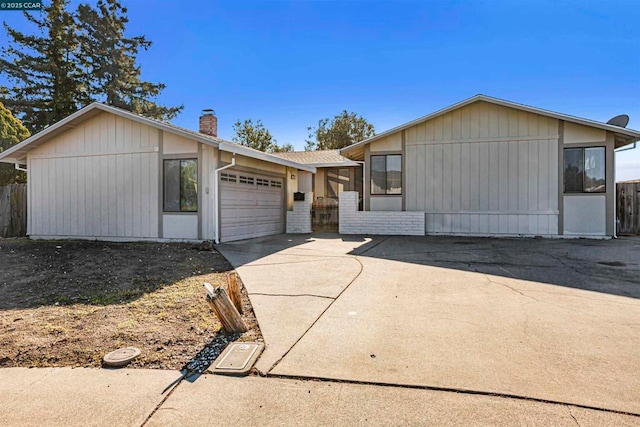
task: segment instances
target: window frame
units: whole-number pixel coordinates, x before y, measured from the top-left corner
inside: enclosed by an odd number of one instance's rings
[[[171,157],[169,158],[164,158],[162,163],[163,167],[162,178],[163,192],[162,190],[163,198],[163,213],[180,214],[198,214],[199,210],[199,186],[200,182],[199,173],[199,165],[197,157],[181,157],[175,158]],[[182,174],[182,163],[189,161],[195,162],[196,168],[196,197],[195,201],[196,205],[196,210],[182,210],[181,201],[183,197],[182,191],[183,187],[182,182],[183,177]],[[166,178],[166,162],[170,162],[175,161],[179,162],[179,167],[178,172],[179,182],[178,187],[179,191],[178,196],[178,204],[180,208],[177,210],[171,210],[167,209]]]
[[[384,154],[371,154],[369,157],[369,194],[372,196],[403,196],[403,170],[404,166],[403,161],[403,153],[386,153]],[[389,177],[388,176],[389,172],[388,165],[388,156],[396,156],[400,158],[400,192],[396,193],[390,193],[387,187]],[[385,181],[385,187],[384,192],[374,192],[373,177],[373,157],[383,157],[385,165],[384,171],[385,175],[384,183]]]
[[[574,147],[570,146],[565,146],[563,149],[563,173],[563,194],[574,195],[596,194],[599,195],[607,193],[607,153],[606,146],[598,145],[593,146],[578,146]],[[604,185],[601,190],[589,191],[585,191],[586,167],[586,154],[588,149],[601,149],[603,154]],[[581,190],[567,190],[566,170],[567,166],[566,162],[567,160],[567,150],[581,150],[581,173],[582,177],[581,182]]]

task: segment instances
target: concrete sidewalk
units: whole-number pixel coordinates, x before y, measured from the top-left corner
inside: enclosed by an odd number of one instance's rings
[[[496,397],[393,387],[259,377],[233,378],[205,374],[192,383],[183,381],[169,395],[160,393],[181,375],[176,371],[122,369],[116,370],[53,368],[32,369],[7,368],[0,371],[0,424],[15,426],[162,426],[247,425],[259,426],[344,425],[477,425],[510,426],[514,425],[581,426],[615,425],[623,427],[637,425],[638,417],[575,407]]]
[[[2,368],[0,372],[0,425],[9,426],[140,426],[162,401],[164,397],[162,391],[182,374],[175,371],[120,369],[116,370],[77,368]]]

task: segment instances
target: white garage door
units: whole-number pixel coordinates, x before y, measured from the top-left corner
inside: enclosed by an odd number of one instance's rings
[[[221,217],[221,241],[230,241],[277,234],[284,232],[283,179],[247,173],[231,169],[220,173]]]

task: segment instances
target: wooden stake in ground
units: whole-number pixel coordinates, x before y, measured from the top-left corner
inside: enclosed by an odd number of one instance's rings
[[[248,331],[248,327],[232,303],[224,289],[220,287],[214,288],[210,283],[203,283],[207,293],[206,299],[210,306],[217,316],[226,332],[231,333],[240,333]]]
[[[243,314],[242,299],[240,288],[237,279],[237,275],[234,271],[227,276],[228,288],[229,296],[233,304],[240,314]]]

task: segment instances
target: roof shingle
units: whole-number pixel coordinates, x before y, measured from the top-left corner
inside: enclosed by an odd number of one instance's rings
[[[329,165],[338,165],[343,164],[346,166],[355,166],[357,163],[339,154],[339,150],[322,150],[318,151],[309,151],[287,152],[282,152],[272,153],[272,155],[288,160],[304,164],[319,166],[324,164]]]

